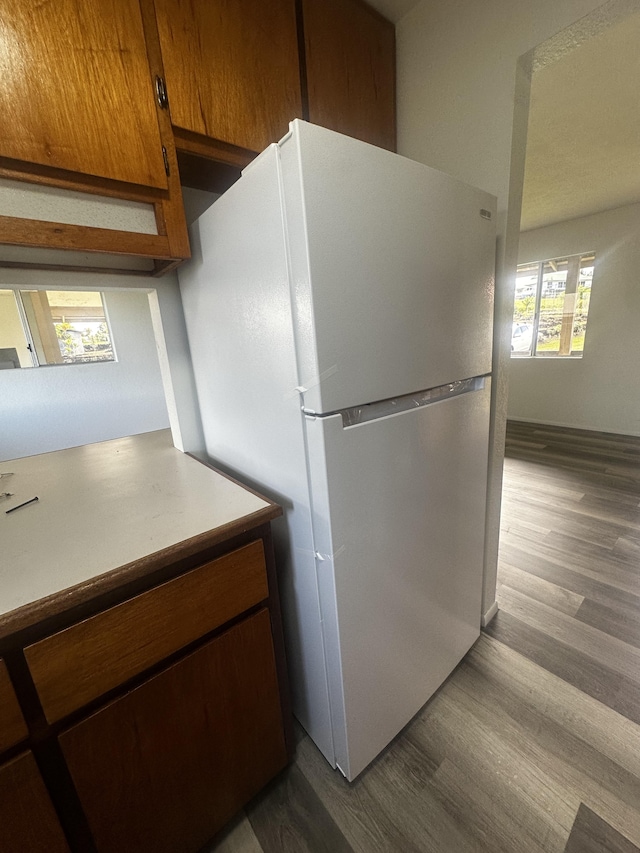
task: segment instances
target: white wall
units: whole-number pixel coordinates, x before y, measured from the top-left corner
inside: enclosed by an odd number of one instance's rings
[[[169,427],[169,422],[147,294],[143,289],[105,291],[105,301],[118,360],[113,362],[77,365],[63,365],[0,371],[0,459],[10,459]],[[41,284],[43,275],[27,271],[10,271],[12,279],[22,278],[22,283]],[[74,276],[46,273],[51,289],[65,281],[69,285]],[[94,276],[80,276],[79,287],[83,282],[91,289],[96,289]],[[122,287],[122,281],[112,276],[105,276],[113,286],[114,280]],[[4,271],[5,282],[9,271]]]
[[[522,64],[517,74],[517,59],[547,39],[600,7],[600,0],[424,0],[397,24],[398,145],[400,153],[449,173],[498,196],[498,241],[490,459],[483,609],[486,618],[495,611],[495,594],[505,428],[507,413],[509,349],[514,278],[528,107],[528,86]],[[557,46],[559,50],[589,36],[590,27],[599,26],[597,20],[577,28]],[[614,13],[621,4],[633,4],[633,0],[605,4],[596,19]],[[512,135],[516,136],[515,157],[511,159]]]
[[[15,348],[18,356],[20,367],[30,367],[32,363],[31,355],[28,349],[21,320],[18,313],[14,292],[0,290],[0,340],[2,347]]]
[[[638,355],[638,321],[640,317],[640,203],[524,233],[520,237],[519,263],[596,250],[596,259],[584,354],[582,358],[515,358],[510,360],[508,418],[640,436],[640,359]]]
[[[502,210],[506,209],[508,191],[516,64],[520,56],[601,5],[600,0],[433,0],[424,0],[397,24],[398,82],[398,140],[400,153],[435,167],[497,195]]]

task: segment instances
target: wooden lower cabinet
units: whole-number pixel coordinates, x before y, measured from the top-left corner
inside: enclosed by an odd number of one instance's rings
[[[98,851],[104,853],[197,851],[249,799],[288,763],[269,612],[262,608],[136,688],[65,731],[58,739]]]
[[[243,531],[244,515],[209,546],[179,542],[163,559],[153,554],[141,577],[113,578],[113,588],[90,594],[73,609],[44,615],[39,607],[33,619],[0,639],[0,853],[147,853],[196,853],[289,762],[292,747],[290,710],[270,522],[281,510],[266,504],[270,518]]]
[[[0,751],[3,751],[17,744],[29,734],[4,661],[0,657]]]
[[[26,752],[0,766],[0,850],[9,853],[69,853],[69,849],[43,781],[32,753]]]
[[[55,722],[124,683],[247,611],[263,602],[269,596],[263,540],[257,539],[246,545],[167,582],[71,626],[26,648],[25,654],[47,721]]]

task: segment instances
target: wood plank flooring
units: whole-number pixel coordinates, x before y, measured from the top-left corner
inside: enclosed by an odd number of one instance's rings
[[[294,764],[269,786],[206,851],[213,853],[396,853],[640,853],[640,439],[514,423],[508,428],[498,589],[499,613],[448,681],[394,742],[352,785],[329,766],[302,730]]]

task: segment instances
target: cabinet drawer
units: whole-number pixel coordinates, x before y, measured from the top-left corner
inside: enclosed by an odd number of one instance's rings
[[[7,749],[27,737],[27,728],[11,683],[5,663],[0,658],[0,751]]]
[[[24,651],[47,721],[54,722],[113,688],[267,598],[268,590],[263,544],[258,540],[34,644]]]

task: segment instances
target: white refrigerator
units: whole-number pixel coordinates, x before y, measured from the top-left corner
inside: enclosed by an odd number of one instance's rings
[[[351,781],[378,755],[431,697],[479,636],[486,494],[495,244],[495,199],[434,169],[297,119],[280,143],[269,146],[243,173],[241,178],[193,225],[192,260],[178,271],[208,456],[218,465],[277,500],[285,510],[274,531],[294,713],[329,762]]]

